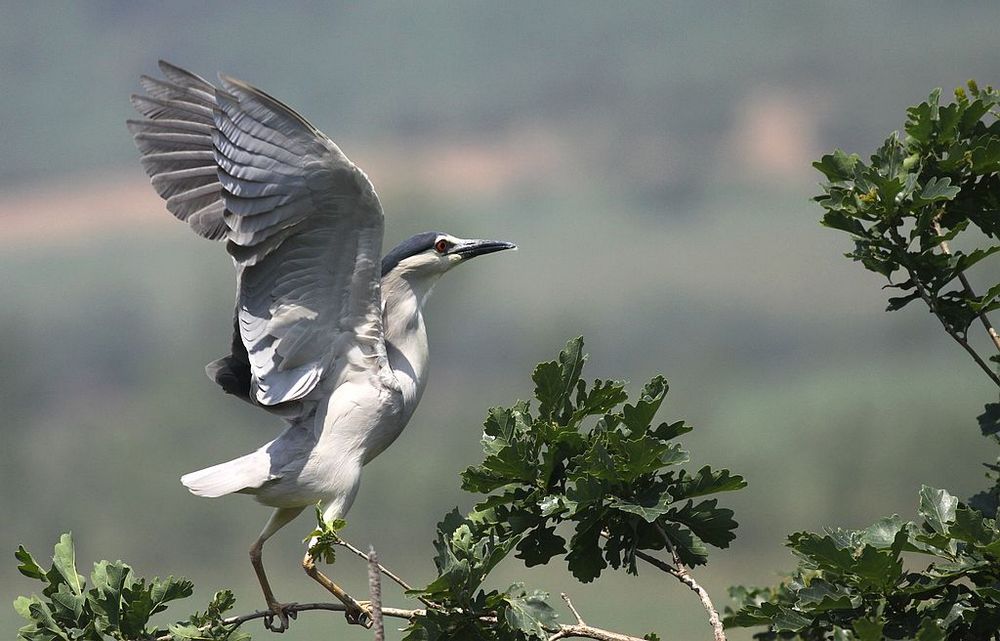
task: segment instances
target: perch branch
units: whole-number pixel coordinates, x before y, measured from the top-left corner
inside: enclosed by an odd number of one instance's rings
[[[588,638],[600,641],[645,641],[641,638],[627,635],[595,627],[579,622],[575,624],[562,624],[552,630],[554,634],[549,637],[549,641],[568,638]],[[336,612],[345,612],[346,608],[343,603],[322,603],[317,602],[291,604],[287,606],[286,612],[293,613],[320,610]],[[426,609],[404,609],[388,607],[381,607],[382,616],[411,620],[426,615]],[[223,620],[224,624],[234,629],[248,622],[270,615],[270,610],[260,610],[245,615],[230,617]],[[173,638],[170,633],[164,630],[158,630],[153,638],[157,641],[169,641]],[[496,623],[495,617],[483,617],[482,619]]]

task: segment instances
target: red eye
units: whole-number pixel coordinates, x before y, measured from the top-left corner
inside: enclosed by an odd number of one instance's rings
[[[450,248],[450,244],[446,239],[441,239],[436,242],[434,247],[436,252],[443,254]]]

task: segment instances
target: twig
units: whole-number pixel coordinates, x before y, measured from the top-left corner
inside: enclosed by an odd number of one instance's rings
[[[561,593],[561,597],[565,602],[570,610],[572,612],[576,619],[577,624],[586,625],[586,624],[582,617],[576,609],[571,601],[569,597],[566,593]]]
[[[997,350],[1000,351],[1000,336],[989,320],[985,312],[979,312],[977,315],[987,333],[992,340]],[[976,296],[963,270],[957,275],[966,292],[969,296],[975,298]],[[939,245],[944,253],[948,255],[952,255],[948,241],[942,240]],[[943,235],[939,221],[936,218],[933,223],[935,231],[939,237]]]
[[[715,641],[727,641],[721,619],[707,591],[697,583],[681,560],[665,531],[657,524],[656,526],[664,541],[667,549],[670,553],[675,565],[673,566],[658,558],[640,550],[635,551],[636,556],[676,578],[698,595],[705,609],[709,615],[709,622],[712,627]],[[601,537],[610,538],[610,534],[606,531],[601,531]]]
[[[576,619],[576,624],[572,625],[566,624],[560,625],[552,635],[548,637],[548,641],[556,641],[560,639],[577,637],[597,639],[601,641],[631,641],[637,638],[626,635],[592,627],[587,624],[574,606],[566,593],[561,593],[561,596]]]
[[[572,638],[586,638],[595,639],[599,641],[644,641],[643,639],[588,626],[580,624],[573,625],[563,624],[557,632],[548,638],[548,641],[555,641],[559,639]]]
[[[376,560],[377,566],[380,571],[405,590],[410,591],[414,589],[408,583],[380,563]],[[344,547],[367,562],[369,559],[368,555],[344,539],[338,534],[336,543]],[[422,597],[416,597],[426,606],[430,608],[440,608],[440,606]]]
[[[973,359],[976,363],[996,385],[1000,386],[1000,378],[983,360],[964,338],[952,329],[940,314],[934,301],[918,277],[907,265],[903,264],[920,297],[939,321],[944,329]],[[895,228],[890,227],[889,232],[895,240],[903,246],[907,244]]]
[[[382,596],[381,591],[380,568],[376,552],[371,545],[367,556],[368,564],[369,589],[371,604],[371,614],[373,622],[374,637],[374,641],[384,641],[385,637],[384,624],[382,610]]]
[[[945,330],[959,345],[963,347],[976,363],[987,375],[994,383],[1000,386],[1000,378],[983,360],[964,338],[954,331],[938,313],[937,308],[929,294],[920,282],[918,278],[912,276],[912,280],[920,296],[928,306],[932,312],[938,319]]]
[[[709,617],[709,622],[712,627],[715,641],[726,641],[724,629],[719,615],[708,593],[691,575],[689,569],[684,565],[666,533],[657,524],[657,527],[667,546],[675,563],[675,571],[673,575],[698,595]]]

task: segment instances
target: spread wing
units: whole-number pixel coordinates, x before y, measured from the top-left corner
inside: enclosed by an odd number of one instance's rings
[[[249,395],[266,407],[303,399],[338,365],[375,371],[385,363],[380,310],[379,267],[384,215],[369,179],[343,153],[334,142],[286,105],[246,83],[222,75],[220,89],[181,68],[160,62],[165,79],[141,78],[147,96],[132,96],[133,105],[145,118],[128,122],[154,187],[167,203],[167,208],[203,237],[224,240],[236,266],[238,287],[232,353],[209,366],[209,371],[227,391]]]

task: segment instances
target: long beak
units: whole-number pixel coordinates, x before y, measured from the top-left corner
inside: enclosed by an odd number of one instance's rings
[[[463,259],[467,259],[478,256],[505,250],[517,249],[517,246],[513,243],[502,241],[476,239],[462,242],[451,249],[451,253],[459,254]]]

